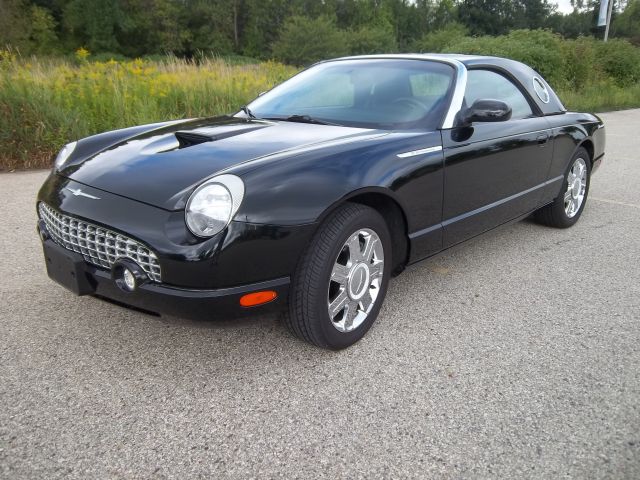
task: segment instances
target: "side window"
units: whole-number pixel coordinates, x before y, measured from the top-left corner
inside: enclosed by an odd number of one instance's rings
[[[479,99],[493,99],[502,101],[508,104],[512,109],[512,118],[515,119],[527,118],[533,115],[531,107],[523,94],[510,80],[496,72],[487,70],[470,70],[468,73],[467,85],[465,93],[465,101],[467,106],[471,106],[473,102]]]

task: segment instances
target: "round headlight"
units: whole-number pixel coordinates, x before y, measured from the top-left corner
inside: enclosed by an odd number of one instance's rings
[[[76,147],[77,143],[78,142],[74,141],[66,145],[61,149],[56,158],[54,163],[54,167],[57,171],[62,167],[69,157],[72,154]]]
[[[190,197],[186,205],[185,216],[186,223],[190,231],[195,235],[201,237],[210,237],[220,232],[227,226],[238,209],[244,195],[244,185],[241,179],[233,175],[221,175],[206,182],[197,188]]]

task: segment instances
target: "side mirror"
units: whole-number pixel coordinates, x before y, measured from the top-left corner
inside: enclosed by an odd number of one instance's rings
[[[511,117],[512,111],[511,107],[504,102],[498,100],[488,99],[478,99],[469,108],[461,110],[457,116],[456,126],[461,127],[469,126],[473,123],[478,122],[499,122],[509,120]]]

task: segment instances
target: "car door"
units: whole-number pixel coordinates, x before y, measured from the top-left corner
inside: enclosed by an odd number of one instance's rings
[[[505,102],[512,108],[511,120],[499,122],[477,122],[468,127],[453,128],[442,131],[444,156],[443,241],[445,248],[462,241],[531,211],[537,207],[551,160],[552,152],[548,122],[523,90],[519,88],[516,82],[500,71],[480,68],[469,70],[463,108],[470,106],[478,99],[493,99]]]

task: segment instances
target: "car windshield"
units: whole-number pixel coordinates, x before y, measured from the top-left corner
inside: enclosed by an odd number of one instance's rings
[[[453,83],[454,68],[442,62],[415,60],[368,59],[364,60],[342,60],[318,64],[304,71],[259,97],[249,105],[244,114],[266,119],[275,119],[302,122],[335,124],[354,127],[386,129],[438,129],[446,112]]]

